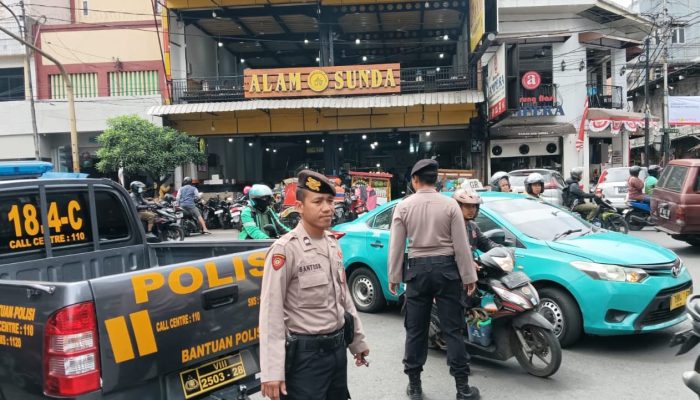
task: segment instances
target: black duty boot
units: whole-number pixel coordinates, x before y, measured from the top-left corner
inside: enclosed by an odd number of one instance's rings
[[[420,374],[409,374],[409,383],[407,389],[407,395],[410,400],[423,400],[422,390],[421,383]]]
[[[468,377],[462,378],[456,378],[456,390],[457,388],[456,400],[476,400],[480,399],[479,390],[475,387],[470,387],[468,383]]]

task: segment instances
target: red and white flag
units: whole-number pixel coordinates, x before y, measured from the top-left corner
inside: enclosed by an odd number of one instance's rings
[[[589,101],[587,97],[584,105],[584,109],[582,117],[579,128],[578,135],[576,142],[576,147],[577,153],[581,151],[583,147],[585,134],[585,124],[588,117],[589,107]]]

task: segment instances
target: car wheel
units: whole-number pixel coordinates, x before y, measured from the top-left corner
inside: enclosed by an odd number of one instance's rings
[[[582,333],[582,319],[580,309],[572,297],[567,293],[560,289],[552,287],[546,287],[539,290],[540,302],[539,313],[545,317],[554,327],[553,332],[559,340],[561,347],[567,347],[573,345],[580,337]]]
[[[382,289],[376,276],[371,270],[365,267],[360,267],[351,273],[349,281],[349,286],[352,298],[356,308],[360,311],[368,313],[374,313],[383,309],[386,305],[386,301],[383,294]]]

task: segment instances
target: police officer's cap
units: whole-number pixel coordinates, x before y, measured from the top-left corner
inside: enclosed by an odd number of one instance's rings
[[[412,176],[426,172],[433,172],[437,173],[438,169],[438,162],[434,160],[430,159],[424,159],[417,161],[411,172],[411,176]]]
[[[329,194],[335,196],[335,188],[328,178],[321,174],[310,170],[301,170],[298,175],[298,188],[317,193]]]

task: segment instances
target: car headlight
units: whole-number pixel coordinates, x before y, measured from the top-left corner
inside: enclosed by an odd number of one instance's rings
[[[646,279],[649,275],[644,270],[636,268],[626,268],[618,265],[604,264],[582,261],[575,261],[570,264],[590,276],[594,279],[619,282],[640,283]]]
[[[497,286],[493,286],[492,288],[498,296],[507,301],[515,304],[520,306],[524,308],[531,308],[530,304],[523,298],[517,295]]]

